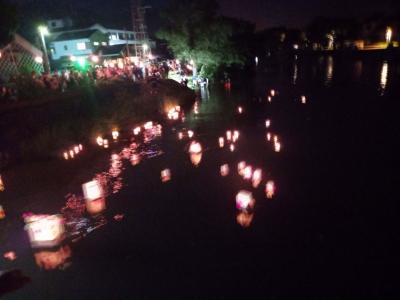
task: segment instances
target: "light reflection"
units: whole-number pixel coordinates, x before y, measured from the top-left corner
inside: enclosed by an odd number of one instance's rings
[[[238,212],[236,219],[237,223],[243,227],[246,228],[250,226],[252,222],[254,215],[253,213],[245,212]]]
[[[70,259],[72,251],[68,245],[65,245],[60,247],[55,250],[45,250],[34,253],[35,261],[38,267],[45,270],[64,269],[69,265],[68,260]]]
[[[388,79],[388,62],[386,61],[384,61],[382,65],[380,77],[380,84],[381,96],[384,95],[384,94],[386,91]]]

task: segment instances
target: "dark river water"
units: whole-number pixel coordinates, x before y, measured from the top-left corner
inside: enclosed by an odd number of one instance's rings
[[[288,66],[271,68],[260,66],[254,78],[243,77],[233,82],[229,90],[219,84],[201,92],[196,107],[187,114],[184,122],[165,121],[162,127],[142,128],[138,135],[121,134],[120,141],[104,151],[109,154],[104,162],[104,173],[92,174],[103,184],[105,208],[100,214],[89,214],[85,209],[81,193],[69,197],[67,203],[53,214],[62,214],[65,221],[65,240],[51,248],[32,248],[22,222],[11,226],[12,232],[1,245],[0,271],[19,269],[31,281],[21,288],[3,295],[4,299],[224,299],[232,298],[295,299],[389,299],[398,291],[398,254],[393,249],[399,238],[397,207],[398,177],[394,164],[396,141],[399,137],[398,112],[395,108],[399,98],[400,64],[392,58],[345,58],[326,56],[307,59],[298,58]],[[261,182],[249,180],[238,174],[238,165],[241,161],[262,172]],[[252,199],[248,206],[235,203],[239,190]],[[226,140],[226,130],[239,131],[239,139],[233,143]],[[201,154],[188,155],[192,141],[201,143]],[[13,261],[2,256],[11,250],[18,256]],[[170,172],[163,183],[160,173],[167,168]],[[23,281],[20,274],[10,281],[17,285]],[[221,174],[222,165],[229,166],[229,174]],[[224,137],[224,148],[219,148],[218,137]],[[266,194],[266,183],[274,193]],[[101,201],[93,210],[102,210]],[[188,130],[193,130],[193,138],[188,138]]]

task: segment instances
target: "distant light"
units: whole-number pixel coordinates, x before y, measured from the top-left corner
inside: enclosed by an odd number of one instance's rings
[[[239,131],[235,130],[233,134],[232,141],[235,142],[239,139],[239,134],[240,136]]]
[[[243,171],[243,178],[247,180],[251,179],[253,174],[252,167],[250,166],[246,166]]]
[[[147,44],[143,44],[143,46],[142,46],[144,51],[147,51],[149,47],[148,46]]]
[[[189,147],[189,153],[196,154],[202,152],[202,148],[200,143],[195,141],[191,142],[191,143]]]
[[[133,131],[134,135],[138,135],[140,133],[141,129],[140,127],[136,127]]]
[[[74,62],[78,59],[74,56],[72,55],[71,54],[70,59],[73,63]]]
[[[244,173],[243,172],[246,166],[246,162],[244,161],[242,161],[238,163],[237,168],[238,174],[241,176],[243,176]]]
[[[103,142],[103,144],[104,148],[108,148],[109,146],[108,139],[104,139]]]
[[[188,137],[191,138],[194,136],[194,132],[191,130],[190,130],[186,133],[188,133]]]
[[[230,151],[233,152],[235,151],[235,146],[236,145],[232,144],[230,146]]]
[[[49,35],[49,32],[47,27],[42,25],[38,27],[38,31],[39,29],[40,34],[45,35]]]
[[[94,63],[98,63],[99,61],[99,57],[96,55],[92,55],[91,57],[91,61]]]
[[[240,105],[238,108],[238,113],[241,114],[242,114],[243,110],[243,109]]]
[[[392,38],[393,31],[392,31],[391,27],[387,27],[386,32],[386,36],[385,34],[386,40],[386,42],[389,43],[391,42]]]
[[[293,48],[297,50],[298,48],[299,50],[299,45],[298,44],[294,44],[293,47]]]
[[[73,158],[74,158],[75,155],[73,150],[70,150],[69,153],[70,157]]]
[[[226,132],[226,137],[229,142],[232,138],[232,133],[230,130]]]
[[[258,65],[259,61],[258,57],[256,55],[255,60],[255,64]]]
[[[24,218],[26,224],[25,229],[27,230],[30,241],[33,247],[50,247],[55,246],[62,241],[64,231],[63,220],[62,215],[31,215]]]
[[[96,141],[99,146],[103,146],[104,141],[102,137],[100,136],[99,135],[96,139]]]
[[[226,176],[229,174],[229,165],[227,164],[225,164],[220,167],[220,172],[221,176],[225,177]]]
[[[265,122],[265,127],[268,128],[270,127],[271,123],[271,122],[268,118]]]
[[[219,137],[219,147],[222,148],[224,147],[224,138],[223,137]]]
[[[149,121],[144,124],[144,129],[148,130],[153,128],[153,122],[151,121]]]
[[[266,197],[270,199],[271,198],[272,198],[275,192],[275,185],[273,181],[268,181],[266,184],[265,190],[266,194]]]
[[[112,136],[114,140],[117,140],[119,136],[119,132],[117,130],[113,130],[112,132]]]
[[[79,146],[74,146],[74,150],[75,154],[78,154],[80,151]]]
[[[78,60],[77,60],[80,67],[83,68],[86,66],[86,59],[83,57],[79,57]]]
[[[268,102],[272,102],[272,97],[270,96],[268,96],[267,100],[268,98]]]
[[[35,60],[36,63],[41,64],[43,63],[43,58],[40,56],[36,56],[34,60]]]
[[[1,174],[0,176],[0,192],[4,191],[5,189],[4,183]]]
[[[303,94],[303,96],[301,96],[301,102],[302,104],[306,104],[306,98]]]
[[[236,207],[240,210],[247,210],[253,207],[254,205],[254,200],[253,196],[251,192],[245,190],[241,190],[236,196]]]
[[[279,142],[275,142],[274,146],[275,152],[280,152],[281,148],[281,144]]]
[[[252,178],[252,186],[255,188],[257,188],[261,182],[262,178],[262,171],[261,169],[258,169],[254,170]]]
[[[268,132],[267,135],[267,140],[270,141],[271,139],[271,133]]]
[[[275,96],[276,93],[274,89],[273,88],[270,92],[271,97],[272,96]]]
[[[162,182],[166,182],[170,180],[171,178],[171,173],[170,169],[165,169],[161,171],[161,178]]]
[[[63,155],[65,160],[68,160],[69,158],[68,152],[64,152]]]

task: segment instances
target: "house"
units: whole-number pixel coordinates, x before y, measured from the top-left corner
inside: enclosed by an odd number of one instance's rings
[[[34,71],[40,73],[44,71],[43,66],[43,52],[37,48],[21,36],[15,33],[13,40],[8,44],[4,48],[0,49],[0,79],[6,81],[12,76],[20,73],[21,72],[30,72]]]
[[[99,30],[95,29],[88,29],[84,30],[79,30],[60,32],[54,37],[50,43],[50,49],[51,55],[53,60],[58,60],[62,58],[74,56],[78,57],[82,56],[86,57],[91,55],[101,46],[107,46],[107,36]]]

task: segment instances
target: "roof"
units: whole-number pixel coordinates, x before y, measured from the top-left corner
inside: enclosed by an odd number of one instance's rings
[[[60,35],[53,40],[53,42],[70,40],[74,40],[81,39],[89,38],[96,32],[100,32],[96,29],[89,29],[91,30],[86,30],[67,32],[61,33]]]
[[[120,55],[125,48],[126,46],[126,44],[120,44],[118,45],[108,46],[101,49],[102,55],[103,56],[115,56]]]

